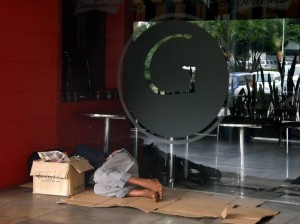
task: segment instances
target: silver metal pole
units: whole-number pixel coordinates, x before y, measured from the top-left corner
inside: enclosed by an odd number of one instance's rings
[[[286,178],[290,177],[289,176],[289,139],[288,141],[289,135],[289,129],[290,128],[286,127]]]
[[[169,170],[169,186],[172,188],[174,188],[174,175],[173,171],[174,167],[173,154],[173,145],[174,144],[170,143],[170,155]],[[171,143],[173,140],[172,136],[170,139]]]
[[[136,126],[134,129],[134,156],[137,161],[138,159],[138,129]]]
[[[189,169],[188,165],[189,149],[189,143],[186,143],[185,148],[185,154],[184,169],[184,178],[187,179],[188,177],[188,173]],[[186,140],[187,140],[189,139],[187,135]]]
[[[138,159],[138,131],[139,131],[137,127],[138,121],[136,118],[135,122],[136,124],[134,128],[133,127],[134,137],[134,157],[137,161]]]
[[[289,135],[289,129],[290,128],[286,127],[286,152],[288,155],[289,147],[288,149],[289,145],[289,139],[288,141]]]
[[[240,167],[241,165],[240,169],[240,173],[242,183],[244,180],[244,127],[240,127],[239,129],[241,130],[239,130],[240,134],[239,132],[240,136]]]
[[[285,35],[285,20],[283,17],[282,24],[282,33],[283,31],[282,36],[282,53],[281,62],[283,62],[284,53],[284,49]]]
[[[110,119],[111,118],[107,117],[105,119],[105,125],[104,140],[104,153],[108,153],[109,149],[109,139]]]

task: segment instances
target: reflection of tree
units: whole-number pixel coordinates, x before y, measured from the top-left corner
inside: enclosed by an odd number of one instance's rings
[[[232,52],[230,49],[233,44],[233,36],[235,31],[233,30],[234,26],[228,21],[223,21],[217,20],[215,21],[198,21],[194,23],[196,23],[201,27],[205,29],[212,37],[216,39],[216,40],[219,44],[224,54],[225,58],[229,60],[231,56]]]
[[[225,59],[229,62],[233,59],[234,61],[233,65],[235,71],[244,71],[248,69],[253,70],[257,70],[257,63],[252,63],[252,68],[249,68],[246,62],[250,59],[250,61],[254,61],[260,57],[262,53],[265,53],[276,56],[277,52],[281,50],[283,33],[282,28],[282,19],[267,19],[263,20],[225,20],[203,21],[196,21],[192,22],[203,28],[219,43],[220,47],[224,54]],[[293,41],[300,44],[300,19],[286,19],[285,44],[286,46],[289,41]],[[142,22],[134,24],[134,40],[147,29],[158,22]]]
[[[300,44],[300,23],[299,19],[292,19],[288,20],[288,23],[286,33],[287,36],[289,41],[293,41]]]
[[[156,22],[136,22],[135,24],[134,22],[133,31],[133,40],[136,40],[141,34],[152,26],[153,26],[158,23]]]
[[[202,27],[216,39],[222,50],[227,61],[231,55],[234,60],[235,71],[243,71],[247,69],[247,61],[252,57],[250,61],[260,58],[261,54],[265,52],[266,54],[277,55],[277,51],[281,50],[282,32],[282,20],[279,19],[275,20],[243,20],[239,21],[235,20],[221,21],[222,20],[212,21],[199,21],[195,22],[201,27]],[[295,41],[296,43],[300,43],[300,32],[299,19],[290,19],[292,20],[287,20],[286,25],[285,46],[290,41]],[[255,66],[250,69],[256,70],[257,66]]]
[[[298,19],[289,19],[287,22],[286,32],[287,42],[288,43],[289,41],[293,41],[299,45],[298,54],[298,61],[300,61],[300,20]]]

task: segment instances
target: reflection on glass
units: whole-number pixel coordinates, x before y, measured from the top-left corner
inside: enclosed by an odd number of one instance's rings
[[[182,152],[182,158],[196,158],[200,162],[221,169],[225,177],[220,185],[225,186],[228,179],[232,180],[230,187],[237,186],[230,192],[243,196],[254,186],[258,187],[253,190],[259,195],[264,196],[263,183],[259,182],[259,178],[283,180],[296,177],[295,172],[299,173],[293,164],[298,160],[294,156],[300,155],[293,150],[293,157],[289,151],[289,146],[285,144],[278,144],[279,135],[284,134],[279,128],[283,121],[299,121],[299,84],[300,66],[299,62],[300,42],[300,19],[289,19],[228,20],[198,21],[191,21],[204,29],[217,40],[226,60],[230,75],[228,82],[228,97],[218,116],[225,117],[217,132],[217,144],[214,145],[216,139],[208,139],[214,143],[208,147],[197,142],[188,144]],[[138,36],[145,30],[155,24],[155,22],[135,22],[134,27],[134,37]],[[216,150],[211,165],[207,160],[209,152]],[[245,88],[240,96],[234,95],[234,91],[238,88]],[[188,71],[195,69],[189,65],[185,65],[181,68]],[[254,83],[252,88],[247,87],[248,79],[252,79]],[[249,177],[258,181],[249,187]],[[170,144],[169,152],[173,154],[176,149]],[[218,187],[208,186],[213,190],[218,191]],[[271,145],[264,145],[265,140]],[[206,142],[208,137],[201,141]]]

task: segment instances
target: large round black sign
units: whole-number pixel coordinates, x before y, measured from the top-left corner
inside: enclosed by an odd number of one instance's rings
[[[128,116],[137,127],[143,129],[148,134],[163,141],[170,139],[182,141],[188,137],[193,138],[199,138],[199,133],[203,133],[215,127],[217,115],[222,107],[228,91],[228,74],[225,60],[222,52],[218,44],[206,31],[195,24],[190,22],[173,20],[160,22],[143,32],[135,41],[130,40],[124,50],[124,54],[121,60],[119,71],[119,91],[124,108]]]

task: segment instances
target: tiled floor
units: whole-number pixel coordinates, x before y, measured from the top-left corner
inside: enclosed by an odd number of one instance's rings
[[[280,211],[280,213],[271,219],[264,220],[262,223],[282,224],[296,224],[300,223],[300,185],[291,184],[292,180],[300,176],[300,149],[299,145],[293,145],[289,150],[288,155],[284,146],[280,146],[276,143],[272,142],[251,141],[245,144],[244,153],[241,157],[238,143],[229,143],[225,141],[220,141],[217,145],[215,140],[209,137],[194,143],[189,144],[189,155],[188,159],[194,162],[219,169],[222,173],[222,178],[219,180],[213,180],[202,184],[198,184],[187,182],[180,182],[173,184],[177,188],[188,188],[193,190],[214,192],[220,194],[226,194],[266,199],[266,203],[261,206]],[[186,224],[202,223],[208,224],[221,223],[222,219],[197,219],[163,215],[154,213],[148,214],[136,209],[122,207],[106,208],[90,208],[56,203],[65,197],[32,194],[32,189],[25,186],[6,190],[0,191],[0,223],[47,224],[69,223],[80,224],[98,223],[149,224],[171,224],[175,223]],[[185,147],[174,145],[174,155],[185,157]],[[168,146],[158,144],[161,150],[168,152]]]

